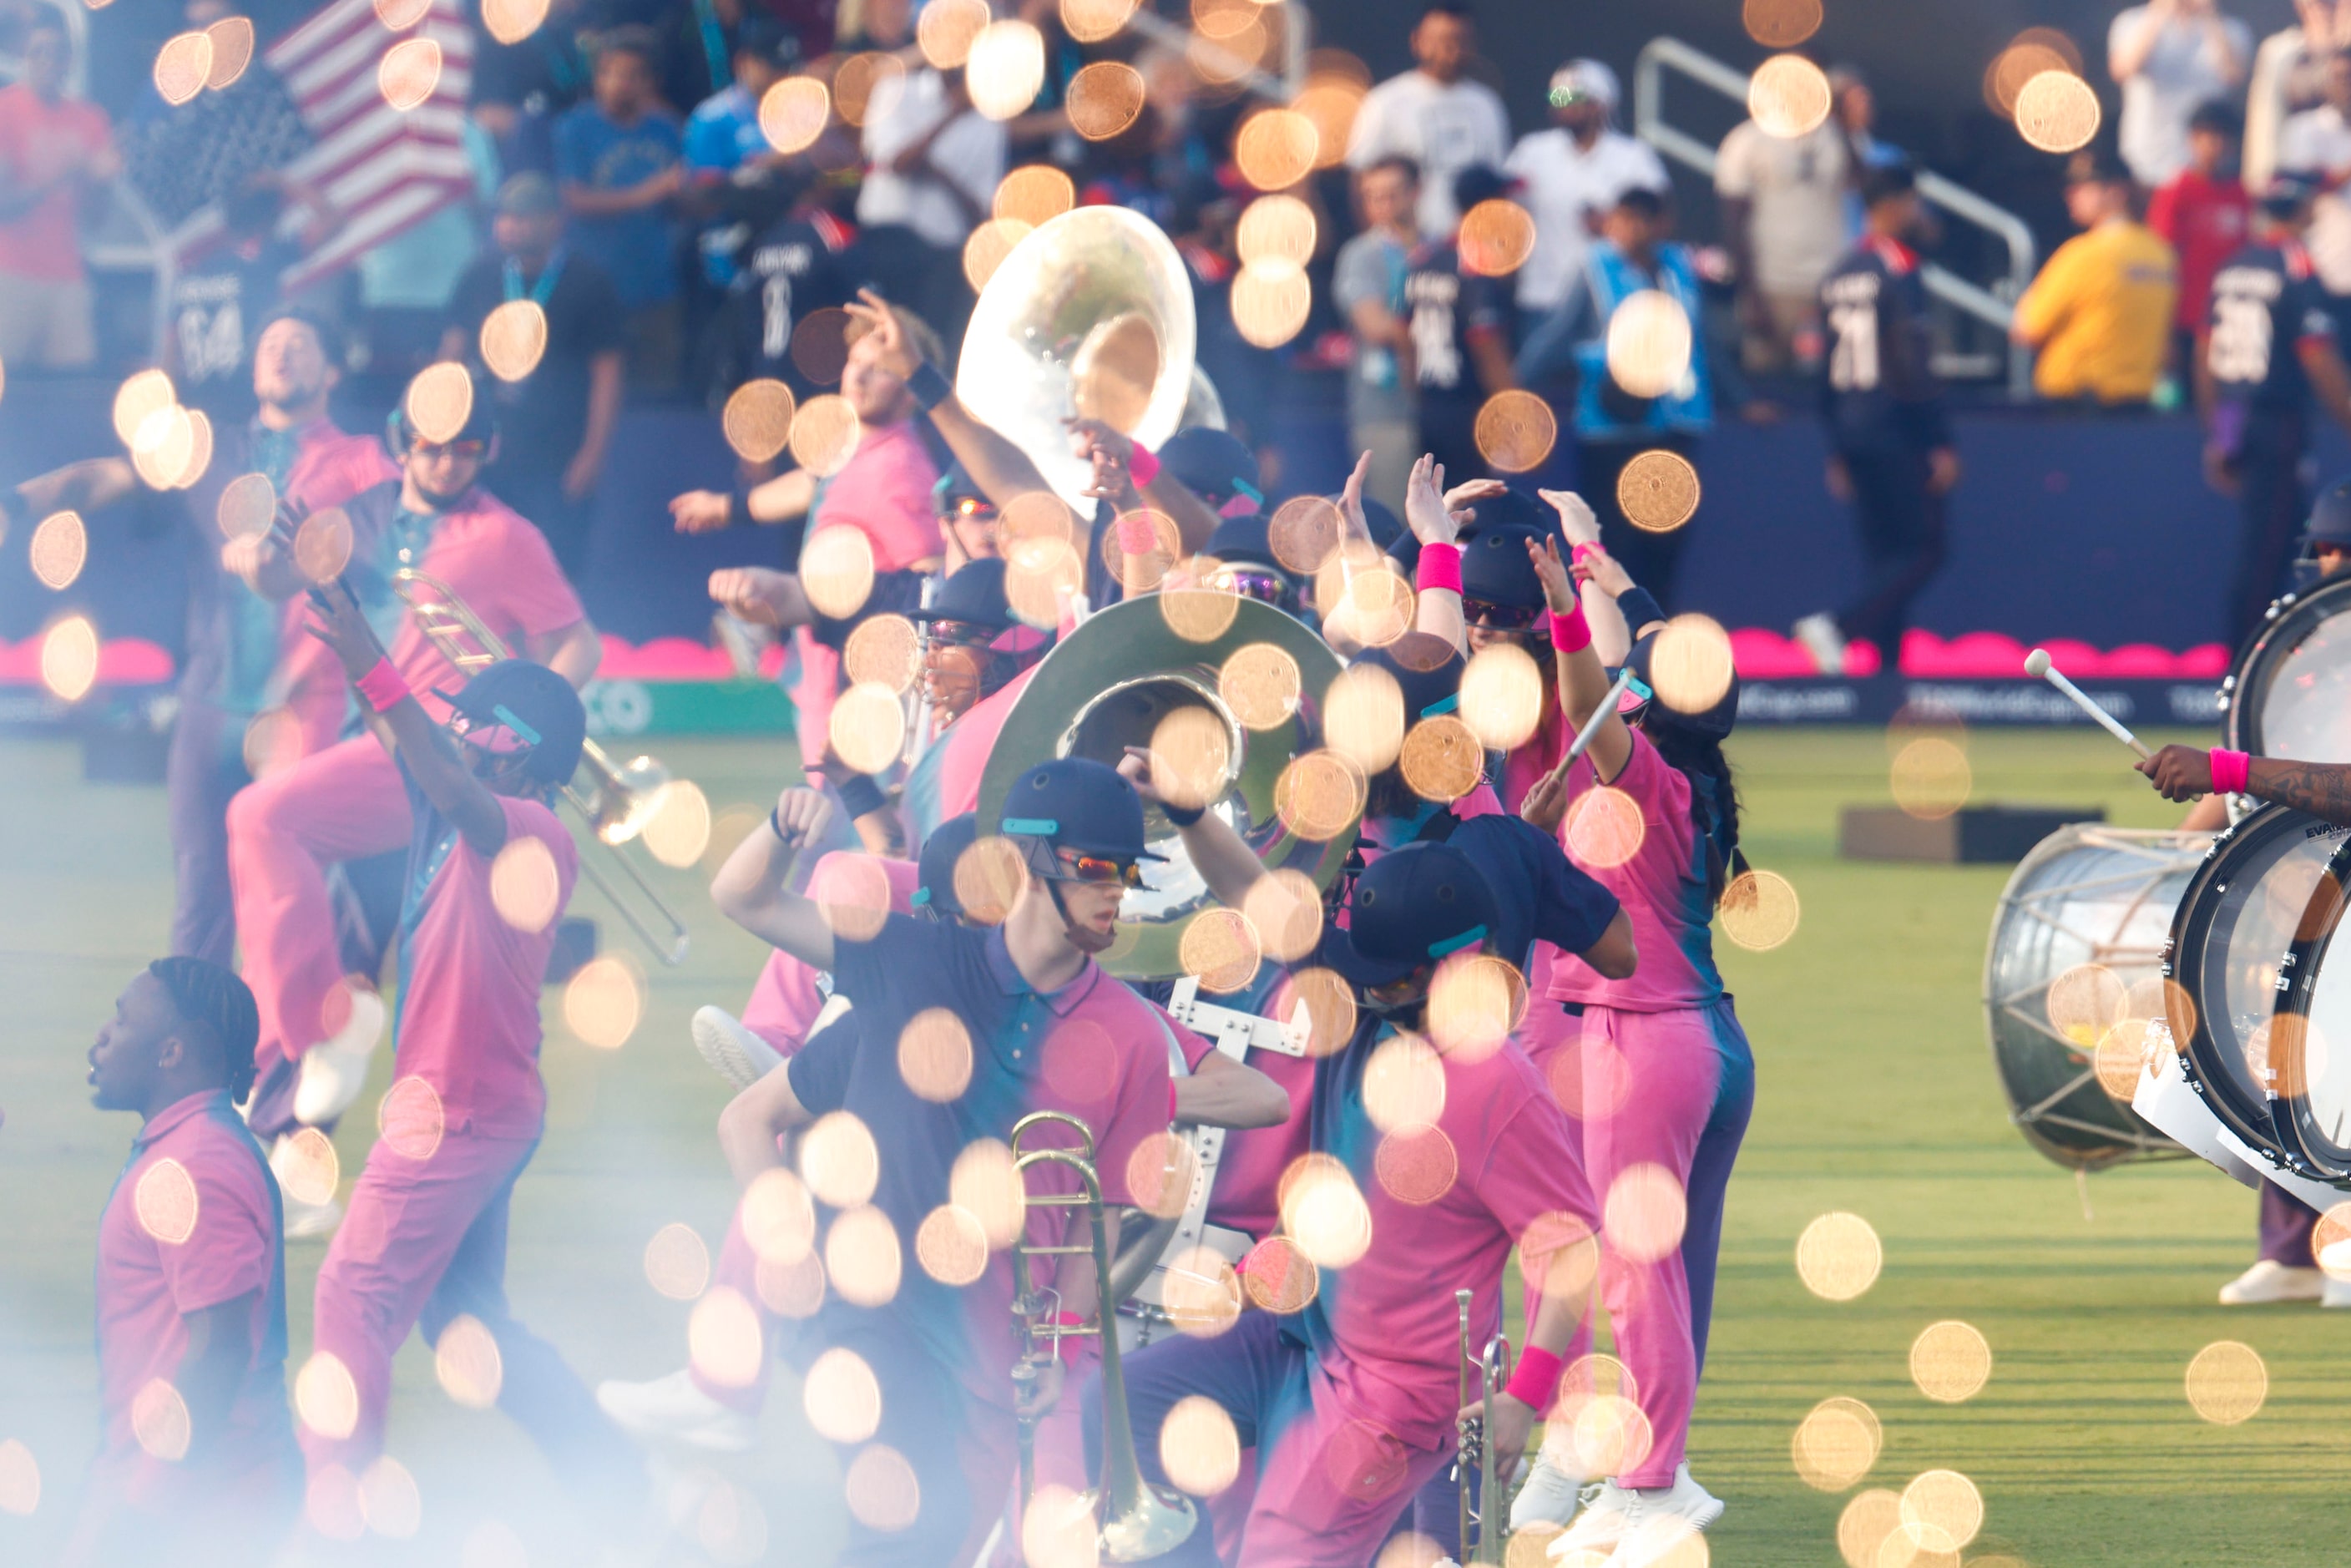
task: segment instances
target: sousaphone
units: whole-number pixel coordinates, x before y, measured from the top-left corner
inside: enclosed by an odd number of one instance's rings
[[[1010,786],[1024,770],[1042,761],[1075,755],[1116,766],[1129,746],[1148,746],[1160,723],[1176,707],[1205,707],[1225,731],[1228,758],[1223,789],[1210,808],[1225,817],[1271,870],[1294,869],[1325,890],[1342,869],[1353,837],[1352,827],[1326,843],[1301,838],[1285,827],[1275,809],[1276,782],[1292,759],[1320,745],[1323,699],[1343,665],[1335,653],[1301,622],[1262,601],[1217,594],[1217,620],[1228,602],[1234,613],[1219,633],[1204,641],[1192,641],[1171,626],[1160,595],[1123,601],[1087,619],[1047,655],[1007,717],[983,776],[977,813],[984,829],[998,821]],[[1167,860],[1145,865],[1146,886],[1127,894],[1116,944],[1100,960],[1109,972],[1133,980],[1170,979],[1185,973],[1179,954],[1184,927],[1216,903],[1165,814],[1154,807],[1145,813],[1149,848]],[[1220,689],[1220,673],[1234,653],[1260,643],[1281,651],[1299,672],[1298,698],[1286,720],[1270,729],[1249,730]],[[1179,597],[1196,601],[1210,598],[1196,590]]]
[[[983,289],[963,340],[956,389],[966,407],[1029,455],[1057,494],[1081,513],[1091,511],[1092,465],[1075,455],[1065,422],[1073,416],[1099,419],[1154,450],[1187,423],[1223,422],[1213,387],[1204,388],[1211,415],[1186,407],[1200,402],[1205,380],[1196,375],[1196,324],[1189,275],[1173,244],[1156,224],[1125,208],[1090,205],[1061,214],[1026,235],[1002,261]]]

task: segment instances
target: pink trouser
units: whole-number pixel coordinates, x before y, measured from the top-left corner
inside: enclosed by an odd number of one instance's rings
[[[1567,1118],[1571,1146],[1583,1155],[1584,1136],[1581,1084],[1583,1019],[1544,997],[1539,957],[1536,980],[1524,1019],[1515,1038],[1535,1065]],[[1570,1364],[1591,1354],[1593,1341],[1593,1317],[1589,1306],[1563,1357]],[[1528,1291],[1524,1301],[1526,1328],[1531,1332],[1543,1300],[1539,1292]],[[1550,949],[1545,946],[1538,953],[1547,955]]]
[[[1608,1213],[1619,1177],[1634,1166],[1660,1166],[1681,1187],[1686,1215],[1678,1240],[1656,1233],[1644,1216],[1652,1207],[1629,1202],[1610,1218],[1627,1221],[1625,1231],[1606,1235],[1598,1279],[1617,1348],[1651,1427],[1652,1444],[1646,1459],[1614,1478],[1621,1486],[1669,1486],[1684,1456],[1710,1317],[1724,1201],[1730,1170],[1753,1106],[1753,1059],[1729,998],[1707,1006],[1658,1012],[1631,1012],[1591,1005],[1583,1017],[1584,1158],[1591,1186]]]
[[[327,865],[399,849],[412,838],[412,816],[397,767],[372,736],[339,743],[246,787],[232,800],[227,813],[229,870],[244,977],[255,995],[261,1026],[256,1057],[265,1071],[273,1057],[295,1062],[312,1046],[332,1036],[342,1022],[328,1003],[340,995],[343,975],[326,879]]]
[[[299,1436],[313,1477],[332,1464],[356,1474],[381,1450],[393,1354],[420,1322],[426,1340],[437,1344],[449,1323],[462,1314],[479,1322],[496,1346],[495,1400],[534,1437],[567,1485],[584,1494],[643,1485],[642,1462],[555,1350],[512,1317],[504,1286],[508,1215],[513,1186],[537,1146],[535,1138],[498,1138],[450,1130],[425,1158],[411,1157],[381,1140],[373,1146],[317,1280],[313,1349],[337,1357],[348,1371],[358,1394],[358,1423],[347,1437],[333,1439],[303,1422]]]

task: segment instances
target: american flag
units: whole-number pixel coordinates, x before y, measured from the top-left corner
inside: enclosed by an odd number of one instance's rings
[[[284,166],[283,173],[316,191],[335,214],[331,236],[287,272],[284,285],[292,291],[324,277],[472,192],[475,178],[463,142],[475,45],[457,0],[429,0],[417,22],[396,33],[384,25],[372,0],[333,0],[265,51],[258,62],[280,78],[294,101],[311,144]],[[442,68],[430,95],[412,109],[398,110],[386,101],[378,79],[383,57],[395,45],[422,37],[438,44]],[[205,248],[221,232],[218,208],[207,206],[173,237],[183,257]]]

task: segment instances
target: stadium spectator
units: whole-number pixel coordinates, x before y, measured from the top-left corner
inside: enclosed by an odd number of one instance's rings
[[[468,119],[460,133],[472,182],[466,199],[447,204],[411,227],[360,254],[356,267],[365,342],[363,371],[352,377],[366,405],[382,406],[396,399],[417,371],[437,357],[455,285],[485,246],[486,220],[494,210],[500,180],[496,141],[477,119]]]
[[[2262,39],[2251,69],[2244,124],[2242,176],[2249,189],[2262,189],[2275,169],[2279,139],[2285,119],[2323,98],[2324,62],[2330,54],[2351,44],[2351,0],[2295,0],[2298,24]]]
[[[1846,243],[1844,202],[1855,168],[1844,130],[1831,120],[1795,139],[1771,134],[1751,119],[1734,129],[1720,145],[1715,178],[1724,235],[1738,274],[1738,309],[1746,370],[1761,376],[1813,366],[1821,351],[1816,292]]]
[[[1617,499],[1618,480],[1626,464],[1639,453],[1663,448],[1690,458],[1712,423],[1712,389],[1699,322],[1704,308],[1696,263],[1685,246],[1668,242],[1670,210],[1665,194],[1638,184],[1620,193],[1562,305],[1531,332],[1516,363],[1518,379],[1531,387],[1569,373],[1576,385],[1573,417],[1579,488],[1599,518],[1604,546],[1665,606],[1672,607],[1677,564],[1688,528],[1656,533],[1635,528]],[[1663,397],[1635,396],[1620,383],[1609,366],[1606,345],[1610,320],[1627,298],[1640,290],[1659,290],[1680,305],[1692,325],[1693,350],[1688,375]]]
[[[2320,189],[2306,242],[2312,260],[2328,291],[2339,299],[2351,293],[2351,201],[2343,191],[2351,179],[2351,53],[2337,52],[2325,61],[2323,100],[2288,119],[2279,139],[2277,166],[2280,171],[2312,176]]]
[[[1552,78],[1548,95],[1554,125],[1520,139],[1504,168],[1523,185],[1523,201],[1536,223],[1536,246],[1518,274],[1517,302],[1520,310],[1538,315],[1557,308],[1583,267],[1586,246],[1624,191],[1636,187],[1660,191],[1670,189],[1667,174],[1656,153],[1645,142],[1613,130],[1610,120],[1621,99],[1615,74],[1598,60],[1580,59],[1562,67]]]
[[[78,225],[85,201],[120,172],[121,163],[104,110],[64,96],[70,51],[64,24],[53,10],[37,6],[25,34],[23,78],[0,91],[0,361],[9,369],[76,369],[92,364],[97,353],[90,291],[80,252]]]
[[[2248,25],[2221,13],[2217,0],[2151,0],[2118,14],[2108,31],[2109,72],[2122,90],[2122,108],[2117,131],[2120,154],[2138,182],[2151,188],[2162,186],[2189,164],[2189,121],[2197,107],[2209,99],[2230,96],[2245,81],[2254,46]]]
[[[1413,255],[1405,285],[1415,371],[1420,452],[1435,454],[1449,486],[1486,474],[1486,464],[1476,440],[1476,418],[1486,399],[1517,385],[1510,351],[1515,336],[1515,310],[1508,283],[1462,267],[1458,231],[1450,226],[1437,237],[1426,239]],[[1510,181],[1494,168],[1480,163],[1462,170],[1454,177],[1453,209],[1460,212],[1512,191]]]
[[[1902,149],[1876,136],[1875,93],[1858,68],[1850,65],[1840,65],[1827,73],[1832,93],[1832,121],[1843,131],[1855,170],[1890,166],[1908,161]],[[1857,240],[1865,225],[1865,214],[1857,187],[1849,187],[1845,198],[1848,236]]]
[[[472,91],[471,118],[494,140],[500,166],[512,172],[532,168],[550,174],[556,171],[552,128],[557,120],[589,95],[594,68],[590,50],[590,0],[550,0],[543,23],[514,44],[502,44],[485,30],[477,30]]]
[[[593,97],[565,112],[555,126],[556,169],[564,206],[577,222],[571,243],[607,274],[624,313],[631,375],[641,385],[658,392],[673,389],[678,380],[682,336],[672,210],[682,185],[683,141],[677,119],[656,97],[656,49],[650,35],[631,26],[606,34],[596,52]]]
[[[250,340],[281,301],[283,273],[320,236],[332,216],[311,192],[272,171],[251,178],[223,207],[224,243],[173,278],[163,360],[183,403],[202,409],[216,421],[240,422],[252,416],[256,405],[247,358]],[[280,233],[289,197],[299,197],[308,219],[299,238]]]
[[[770,17],[747,16],[737,32],[731,53],[733,78],[729,85],[699,104],[688,119],[684,131],[685,203],[701,225],[696,238],[705,278],[722,289],[734,277],[737,253],[750,234],[731,208],[730,186],[777,168],[786,159],[767,139],[758,117],[763,98],[798,61],[798,46],[790,34]]]
[[[2119,166],[2095,153],[2080,152],[2070,161],[2066,195],[2069,214],[2083,232],[2058,247],[2015,308],[2011,331],[2016,341],[2039,350],[2033,383],[2040,395],[2053,401],[2085,400],[2106,405],[2148,402],[2165,369],[2178,291],[2177,262],[2168,245],[2135,217],[2130,178]]]
[[[2194,345],[2206,318],[2213,277],[2225,260],[2241,246],[2250,228],[2251,199],[2234,167],[2241,118],[2226,104],[2213,102],[2199,106],[2190,122],[2189,167],[2154,194],[2148,210],[2148,225],[2173,248],[2179,264],[2172,364],[2182,371],[2195,363]]]
[[[592,257],[566,244],[562,206],[546,176],[532,172],[514,176],[500,189],[493,233],[497,251],[476,259],[456,286],[442,345],[444,358],[473,361],[480,393],[495,404],[501,437],[484,480],[498,498],[539,528],[569,578],[578,581],[585,567],[593,499],[621,407],[625,374],[623,314],[612,283]],[[517,380],[482,371],[484,322],[501,305],[524,299],[537,305],[545,321],[545,345],[534,365]]]
[[[884,78],[872,91],[862,136],[866,170],[856,210],[870,267],[885,297],[906,304],[955,336],[968,310],[960,253],[969,233],[989,215],[995,192],[1006,172],[1008,137],[1003,125],[975,111],[961,68],[947,72],[926,68]]]
[[[1419,183],[1418,170],[1408,158],[1384,158],[1355,177],[1364,230],[1341,247],[1334,265],[1333,298],[1347,317],[1353,337],[1353,361],[1348,379],[1349,452],[1373,454],[1364,491],[1400,512],[1406,481],[1416,456],[1416,419],[1413,393],[1416,377],[1405,285],[1419,236],[1415,222]]]
[[[833,52],[842,56],[863,52],[891,53],[909,48],[914,41],[913,0],[862,0],[855,9],[855,31],[842,33],[832,44]]]
[[[1861,590],[1842,610],[1807,615],[1792,630],[1824,675],[1844,674],[1849,642],[1872,643],[1888,670],[1896,668],[1913,605],[1944,559],[1946,497],[1960,476],[1942,388],[1934,370],[1919,257],[1910,246],[1924,218],[1908,165],[1869,170],[1862,179],[1868,229],[1821,286],[1822,306],[1829,341],[1819,398],[1830,452],[1825,478],[1832,496],[1854,506],[1865,571]]]
[[[1460,217],[1453,186],[1457,174],[1474,165],[1501,165],[1509,151],[1509,119],[1500,99],[1492,88],[1465,77],[1477,40],[1467,0],[1427,0],[1409,41],[1416,67],[1374,87],[1363,99],[1353,121],[1345,162],[1359,172],[1384,157],[1398,155],[1413,159],[1423,173],[1417,225],[1424,235],[1449,235]]]
[[[863,280],[862,251],[854,229],[843,220],[843,212],[854,201],[855,190],[832,182],[812,183],[745,247],[730,287],[720,383],[728,390],[754,377],[783,380],[803,398],[820,391],[793,359],[790,343],[799,323],[818,310],[846,305]]]

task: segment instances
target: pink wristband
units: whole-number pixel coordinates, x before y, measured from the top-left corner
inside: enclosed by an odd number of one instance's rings
[[[1556,648],[1564,653],[1577,653],[1591,645],[1593,639],[1580,602],[1569,615],[1562,616],[1554,612],[1550,616],[1551,639]]]
[[[1532,1408],[1540,1415],[1547,1413],[1557,1398],[1561,1375],[1564,1364],[1563,1358],[1529,1344],[1520,1351],[1514,1371],[1504,1391]]]
[[[2244,752],[2215,748],[2210,754],[2210,771],[2214,790],[2219,793],[2243,794],[2249,787],[2250,756]]]
[[[1444,590],[1458,593],[1462,592],[1461,549],[1458,545],[1447,543],[1431,543],[1423,546],[1419,555],[1416,574],[1416,586],[1419,591]]]
[[[1149,486],[1155,480],[1161,470],[1161,462],[1155,454],[1139,443],[1135,443],[1128,465],[1131,478],[1138,488]]]
[[[410,687],[387,656],[354,682],[357,690],[377,714],[383,714],[412,695]]]
[[[1604,554],[1603,547],[1596,543],[1587,541],[1574,545],[1571,552],[1571,563],[1581,562],[1588,556]]]

